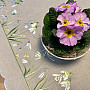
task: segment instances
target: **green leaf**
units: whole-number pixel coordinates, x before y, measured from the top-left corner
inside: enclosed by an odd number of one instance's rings
[[[44,88],[42,89],[38,89],[41,90],[47,90],[49,88]]]
[[[28,73],[33,69],[34,65],[26,72]]]
[[[10,38],[7,39],[13,41],[17,42],[21,42],[22,41],[15,39],[10,39],[12,38],[8,39]]]
[[[0,0],[0,1],[5,2],[5,0]]]
[[[82,38],[84,38],[86,43],[90,43],[90,29],[88,29],[88,30],[84,32],[84,34]]]
[[[63,11],[59,11],[58,13],[57,11],[58,15],[60,15],[64,12]]]
[[[83,38],[77,42],[77,44],[72,48],[78,51],[79,50],[81,50],[85,48],[85,43],[86,43],[84,38]]]
[[[12,34],[16,34],[16,33],[18,30],[19,29],[15,30]]]
[[[36,71],[33,72],[29,74],[28,73],[33,69],[34,65],[27,71],[26,67],[23,68],[25,68],[24,77],[26,78],[30,76],[36,72]]]
[[[25,79],[26,78],[34,74],[36,71],[33,72],[29,74],[25,75]]]
[[[24,65],[25,70],[24,74],[24,78],[27,73],[27,70],[25,66]]]
[[[49,13],[47,13],[44,18],[44,21],[43,22],[45,27],[49,27],[50,25]]]
[[[17,26],[13,28],[7,35],[9,35],[19,27]]]
[[[43,32],[42,30],[43,34],[43,37],[47,40],[49,41],[51,38],[52,33],[50,28],[44,27],[43,28]]]
[[[88,18],[90,19],[90,8],[86,9],[85,9],[82,11],[86,13]]]
[[[20,35],[17,35],[8,37],[9,38],[15,38],[20,37]]]
[[[34,89],[35,90],[46,80],[47,76],[47,74],[42,80],[38,82]]]
[[[8,21],[6,21],[4,22],[3,20],[2,27],[6,26],[6,25]]]
[[[51,28],[56,28],[57,26],[57,17],[58,15],[55,9],[53,7],[49,9],[49,15],[51,26]]]
[[[67,45],[60,44],[59,39],[58,37],[52,36],[51,39],[50,43],[51,41],[51,47],[55,49],[54,50],[57,54],[61,55],[66,53],[72,49],[70,46],[65,46]]]
[[[75,1],[73,0],[69,0],[65,3],[67,4],[71,2],[72,3]]]
[[[57,33],[56,29],[53,29],[52,32],[55,37],[56,35],[56,31]]]
[[[46,80],[43,85],[42,85],[40,89],[43,89],[44,85],[45,87],[46,82]]]

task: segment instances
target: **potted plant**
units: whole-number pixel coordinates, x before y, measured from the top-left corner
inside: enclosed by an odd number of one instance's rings
[[[48,52],[49,53],[57,58],[63,59],[66,60],[74,60],[79,58],[85,55],[89,49],[90,41],[90,9],[85,9],[81,11],[81,8],[78,6],[77,5],[76,1],[70,0],[68,1],[66,2],[68,3],[64,3],[57,7],[52,7],[50,8],[48,13],[46,13],[46,14],[43,21],[44,25],[41,33],[42,35],[41,41],[44,47]]]

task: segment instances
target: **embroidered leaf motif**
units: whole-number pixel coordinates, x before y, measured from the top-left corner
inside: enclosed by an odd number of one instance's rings
[[[9,35],[13,32],[13,34],[17,31],[15,30],[19,27],[17,26],[13,28],[7,35]],[[14,32],[12,31],[16,31]]]
[[[47,74],[42,80],[38,82],[34,89],[35,90],[46,80],[47,76]],[[41,90],[42,90],[42,89],[41,88]]]
[[[25,69],[24,76],[26,78],[34,74],[36,71],[31,72],[32,69],[33,69],[34,65],[32,67],[30,67],[30,69],[27,71],[26,67],[24,66]],[[31,73],[30,73],[31,72]]]

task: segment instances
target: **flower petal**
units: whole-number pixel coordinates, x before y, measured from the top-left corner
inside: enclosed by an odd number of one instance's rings
[[[65,45],[69,40],[68,39],[70,38],[67,37],[66,37],[59,39],[59,41],[60,43]]]
[[[64,36],[66,36],[64,32],[65,32],[65,30],[58,29],[56,35],[57,37],[63,38]],[[63,37],[62,36],[63,36]]]
[[[76,40],[80,40],[83,35],[83,32],[81,32],[80,33],[73,35],[78,39]]]
[[[77,38],[73,36],[71,37],[73,38],[69,38],[70,42],[71,45],[69,46],[73,46],[77,44]]]
[[[81,8],[78,6],[76,6],[75,14],[76,13],[77,13],[81,11]]]
[[[83,32],[88,30],[90,27],[90,25],[84,24],[83,27]]]
[[[64,17],[61,15],[60,14],[57,18],[57,20],[62,22],[63,19],[64,21]]]
[[[85,18],[84,23],[85,24],[90,24],[90,22],[89,18]]]

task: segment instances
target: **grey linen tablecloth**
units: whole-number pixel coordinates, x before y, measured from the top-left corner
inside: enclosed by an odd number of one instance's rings
[[[29,67],[34,65],[34,67],[32,71],[36,71],[36,74],[34,74],[27,78],[27,80],[31,88],[31,90],[33,90],[33,89],[40,80],[38,77],[40,74],[41,73],[45,70],[45,74],[48,74],[47,81],[45,86],[47,87],[50,83],[50,88],[46,89],[49,90],[64,90],[64,88],[60,87],[60,86],[55,80],[54,82],[54,77],[52,77],[52,74],[57,73],[55,74],[60,74],[61,70],[65,70],[71,72],[71,90],[90,90],[90,52],[89,52],[83,57],[75,61],[70,61],[58,60],[54,58],[52,58],[56,60],[54,61],[52,61],[46,54],[45,58],[43,54],[43,49],[42,45],[40,41],[41,32],[43,25],[43,19],[45,15],[48,11],[50,7],[54,7],[59,5],[67,1],[65,0],[22,0],[24,1],[15,7],[11,7],[11,1],[6,1],[6,7],[3,9],[7,9],[8,11],[7,13],[2,10],[0,14],[1,15],[5,14],[4,15],[8,16],[9,19],[14,22],[18,20],[20,20],[19,32],[21,33],[24,32],[25,36],[25,38],[28,38],[28,40],[26,39],[22,39],[23,43],[17,43],[20,44],[16,47],[12,47],[16,54],[19,48],[21,48],[21,52],[19,52],[19,57],[17,57],[19,63],[24,73],[24,66],[26,66],[28,70],[29,68]],[[5,83],[7,90],[29,90],[26,83],[24,78],[21,72],[13,54],[7,39],[5,35],[1,26],[0,27],[0,72],[5,78]],[[34,36],[33,34],[29,32],[25,32],[27,30],[24,28],[24,24],[27,23],[32,22],[30,21],[35,21],[39,22],[38,25],[36,32],[36,33]],[[88,0],[77,0],[78,6],[80,6],[82,9],[90,7],[90,1]],[[24,53],[29,55],[29,57],[27,60],[31,63],[25,64],[23,64],[22,61]],[[32,46],[32,49],[30,50],[26,50],[26,47],[25,49],[24,45],[29,39]],[[39,60],[35,60],[35,53],[38,51],[40,51],[42,55],[42,58]],[[13,16],[11,16],[11,13],[14,9],[17,10],[17,15]],[[16,42],[11,42],[11,46],[14,43]],[[13,27],[9,26],[8,26],[9,29]]]

